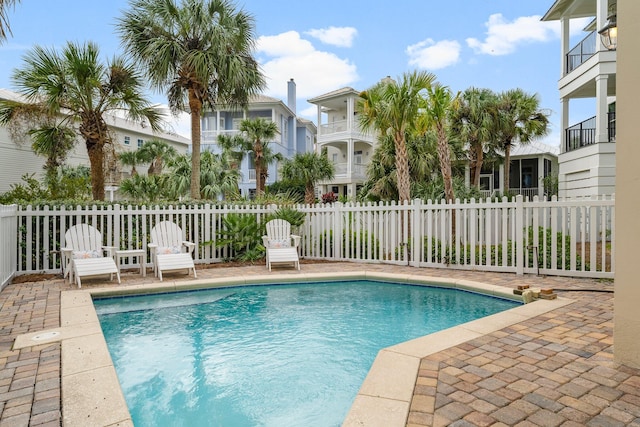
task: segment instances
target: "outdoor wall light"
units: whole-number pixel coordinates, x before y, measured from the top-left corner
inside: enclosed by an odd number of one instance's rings
[[[600,34],[602,43],[608,50],[616,50],[617,46],[617,16],[618,15],[614,14],[609,15],[606,23],[604,27],[597,32]]]

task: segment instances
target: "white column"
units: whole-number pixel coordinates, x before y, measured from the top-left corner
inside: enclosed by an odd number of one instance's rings
[[[569,126],[569,99],[562,98],[560,99],[561,105],[561,117],[560,130],[561,134],[560,141],[560,153],[566,152],[567,142],[567,135],[566,130]]]
[[[562,78],[566,72],[566,56],[570,49],[570,21],[568,17],[563,17],[560,19],[561,29],[561,46],[560,53],[561,57],[560,61],[561,69],[560,77]]]
[[[599,30],[604,27],[605,23],[607,22],[608,12],[608,0],[597,0],[596,30]],[[596,47],[596,51],[606,51],[607,49],[602,43],[600,39],[600,35],[597,35]]]
[[[348,179],[352,179],[352,166],[354,159],[354,143],[352,138],[349,138],[347,142],[347,167],[346,171]]]
[[[353,115],[354,109],[354,104],[353,106],[354,100],[351,96],[347,98],[347,131],[350,132],[354,130],[354,125],[353,127],[354,121],[354,113]]]
[[[608,115],[607,92],[608,75],[598,75],[595,80],[596,82],[596,100],[597,104],[596,109],[596,143],[608,142]]]
[[[500,164],[499,167],[499,187],[497,190],[503,195],[509,190],[503,188],[504,184],[505,171],[504,164]]]
[[[322,111],[322,107],[323,106],[319,105],[317,107],[317,136],[318,138],[321,134],[322,136],[322,124],[321,120],[322,116],[321,109]]]
[[[544,194],[544,157],[542,157],[542,156],[538,158],[538,178],[537,176],[538,181],[537,185],[538,189],[538,195],[541,199],[542,198]]]

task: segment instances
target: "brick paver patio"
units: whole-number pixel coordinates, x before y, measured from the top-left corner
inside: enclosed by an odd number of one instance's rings
[[[341,263],[303,263],[301,272],[374,271],[466,279],[514,288],[516,283],[557,289],[560,296],[574,299],[575,303],[427,357],[422,360],[407,425],[408,426],[640,426],[640,371],[613,362],[613,293],[604,292],[614,289],[611,282],[582,279],[542,277],[416,268],[382,265]],[[60,293],[73,287],[57,279],[8,285],[0,294],[0,426],[57,426],[61,424],[60,373],[61,353],[59,344],[49,344],[12,351],[13,342],[18,335],[60,326]],[[198,279],[269,274],[263,264],[236,268],[198,268]],[[155,282],[152,273],[144,279],[132,271],[123,274],[123,284]],[[98,280],[83,282],[83,286],[118,286]],[[294,269],[274,269],[273,274],[300,274]],[[171,276],[177,280],[184,279],[179,275]]]

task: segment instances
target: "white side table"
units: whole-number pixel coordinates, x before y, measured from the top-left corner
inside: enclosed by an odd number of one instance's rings
[[[121,268],[121,262],[120,262],[122,258],[133,258],[138,257],[140,265],[140,274],[144,277],[146,277],[146,250],[142,249],[136,249],[132,250],[115,250],[115,261],[119,272]]]

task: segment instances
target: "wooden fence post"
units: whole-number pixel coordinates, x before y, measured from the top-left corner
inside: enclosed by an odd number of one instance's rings
[[[524,223],[524,216],[525,212],[523,204],[523,199],[522,195],[516,195],[516,227],[515,234],[516,256],[516,275],[524,275],[524,229],[523,231]]]

